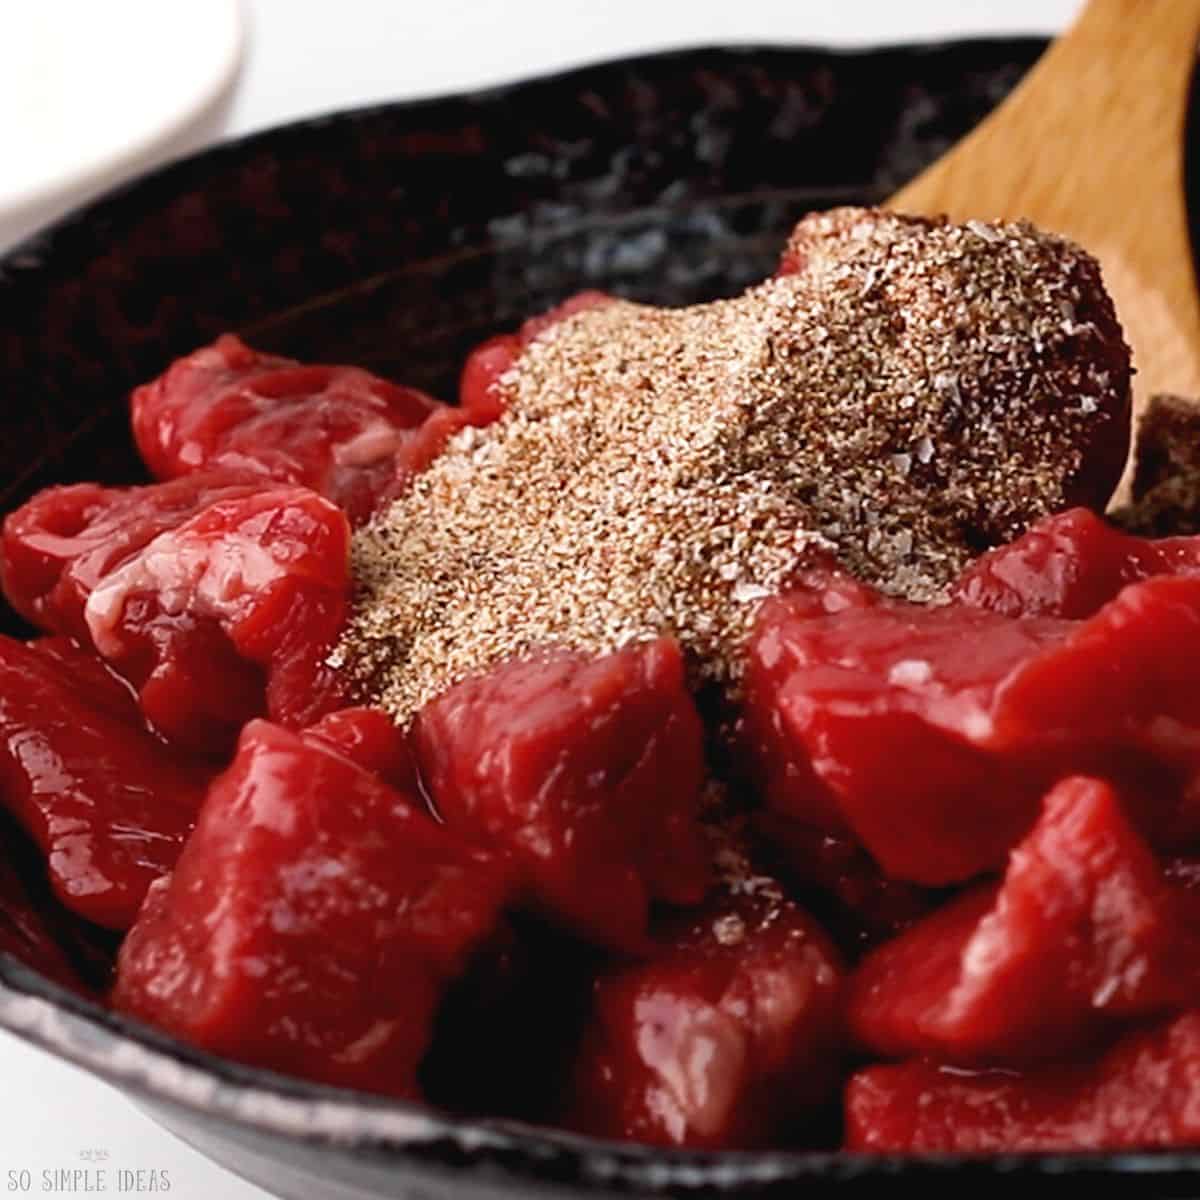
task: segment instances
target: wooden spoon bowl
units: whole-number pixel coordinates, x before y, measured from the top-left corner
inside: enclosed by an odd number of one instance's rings
[[[1048,50],[1007,101],[944,157],[891,198],[890,206],[905,213],[946,214],[954,220],[1022,218],[1076,240],[1099,259],[1134,356],[1136,404],[1159,392],[1200,396],[1200,301],[1193,272],[1185,193],[1185,132],[1190,84],[1200,32],[1200,0],[1090,0],[1073,27]]]

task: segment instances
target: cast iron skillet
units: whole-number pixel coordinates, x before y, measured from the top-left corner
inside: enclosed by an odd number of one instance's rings
[[[307,359],[359,363],[448,398],[468,347],[585,286],[674,305],[733,293],[770,273],[788,228],[810,208],[878,201],[945,149],[1000,99],[1038,55],[1043,43],[1031,39],[842,54],[802,49],[703,49],[619,61],[483,93],[361,110],[280,128],[191,157],[123,188],[13,251],[0,265],[0,512],[49,483],[85,479],[119,482],[143,478],[127,433],[124,398],[130,387],[221,331],[235,328],[257,346]],[[1076,1185],[1099,1195],[1200,1195],[1200,1154],[894,1159],[824,1153],[689,1155],[613,1145],[496,1121],[470,1121],[283,1078],[215,1059],[92,1006],[0,954],[0,1024],[125,1090],[188,1141],[281,1197],[336,1200],[575,1196],[778,1196],[882,1193],[901,1186],[931,1195],[1019,1187],[1027,1194]],[[19,621],[5,610],[0,629],[22,633]]]

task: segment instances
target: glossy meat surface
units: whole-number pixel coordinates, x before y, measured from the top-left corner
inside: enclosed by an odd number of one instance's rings
[[[749,646],[746,682],[747,748],[771,807],[815,828],[855,835],[891,877],[925,885],[954,884],[1003,865],[1008,852],[1033,823],[1044,790],[1064,774],[1084,772],[1127,784],[1143,794],[1138,823],[1159,843],[1186,841],[1200,833],[1196,803],[1184,785],[1195,759],[1186,731],[1200,728],[1200,578],[1160,576],[1127,586],[1086,621],[1037,616],[1015,618],[963,605],[921,606],[888,601],[864,589],[821,586],[764,603]],[[897,772],[896,763],[912,763],[915,769]]]
[[[839,1004],[842,973],[838,957],[815,920],[776,893],[720,896],[663,932],[649,962],[603,972],[594,985],[593,1010],[578,1059],[566,1119],[570,1127],[599,1136],[677,1147],[750,1148],[797,1136],[806,1117],[830,1098],[836,1086],[841,1049]]]
[[[523,868],[530,898],[539,910],[590,938],[619,947],[636,948],[645,934],[649,901],[656,899],[682,905],[701,899],[708,884],[707,853],[696,822],[704,769],[702,723],[685,688],[681,656],[675,643],[665,638],[596,659],[564,651],[506,664],[484,676],[464,682],[421,710],[412,734],[423,781],[440,817],[450,829],[510,851]]]
[[[45,490],[5,520],[0,568],[6,597],[32,623],[91,647],[136,688],[144,716],[164,737],[190,751],[225,753],[245,721],[263,713],[296,726],[336,705],[337,682],[322,662],[344,621],[349,597],[349,531],[344,515],[326,500],[304,488],[269,485],[227,472],[195,475],[148,487],[104,488],[86,484]]]
[[[1002,883],[977,885],[868,956],[854,973],[848,996],[848,1029],[868,1053],[894,1058],[925,1056],[944,1062],[1013,1065],[1078,1053],[1127,1021],[1200,1006],[1200,947],[1184,901],[1125,817],[1115,791],[1096,781],[1073,777],[1056,786],[1046,798],[1039,823],[1013,851]]]
[[[417,803],[332,746],[328,734],[296,733],[256,720],[245,728],[232,766],[212,787],[174,875],[156,885],[122,948],[113,1000],[116,1006],[217,1054],[330,1083],[398,1096],[412,1096],[441,992],[465,968],[473,951],[496,931],[509,891],[509,869],[495,856],[461,841],[429,819]]]
[[[260,476],[265,480],[311,488],[342,508],[354,525],[368,518],[391,481],[396,453],[419,433],[421,427],[442,406],[414,389],[398,386],[359,368],[309,365],[255,351],[228,333],[212,344],[176,361],[161,377],[136,389],[131,398],[132,428],[140,453],[154,475],[165,480],[212,469],[231,469]]]
[[[211,771],[180,760],[129,714],[117,714],[96,703],[93,691],[79,684],[86,676],[38,646],[0,637],[0,802],[22,825],[46,857],[48,876],[57,896],[67,908],[93,922],[116,930],[130,927],[148,887],[173,866],[192,827]]]
[[[877,1152],[998,1152],[1149,1149],[1200,1145],[1200,1013],[1192,1012],[1173,1020],[1129,1033],[1093,1061],[1060,1064],[1024,1074],[1009,1071],[963,1072],[919,1061],[868,1068],[852,1077],[846,1091],[846,1148]]]

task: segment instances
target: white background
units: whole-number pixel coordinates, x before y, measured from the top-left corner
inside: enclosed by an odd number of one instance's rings
[[[242,70],[226,104],[151,158],[169,157],[208,141],[261,128],[289,118],[372,101],[431,94],[641,50],[723,41],[806,42],[852,45],[989,33],[1053,32],[1065,25],[1079,0],[335,0],[243,0],[247,42]],[[166,1169],[178,1200],[263,1200],[265,1194],[212,1165],[153,1124],[118,1093],[0,1033],[0,1193],[6,1193],[10,1169],[33,1172],[33,1194],[41,1194],[41,1170],[84,1166],[81,1150],[106,1150],[110,1175],[118,1166]],[[0,45],[5,41],[5,7],[39,0],[0,0]],[[0,245],[31,225],[27,218],[20,228],[0,228]],[[33,215],[34,223],[54,216],[62,201]],[[163,46],[163,54],[186,53],[186,48]],[[82,7],[99,0],[73,0]]]

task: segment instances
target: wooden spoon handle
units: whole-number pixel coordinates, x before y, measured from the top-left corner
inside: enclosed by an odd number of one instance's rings
[[[891,206],[903,211],[945,213],[956,219],[1025,217],[1046,228],[1067,234],[1098,256],[1134,350],[1139,396],[1167,390],[1200,395],[1200,307],[1191,259],[1184,185],[1184,131],[1189,83],[1200,33],[1200,0],[1091,0],[1072,29],[1051,47],[1005,104],[956,148],[893,198]]]

